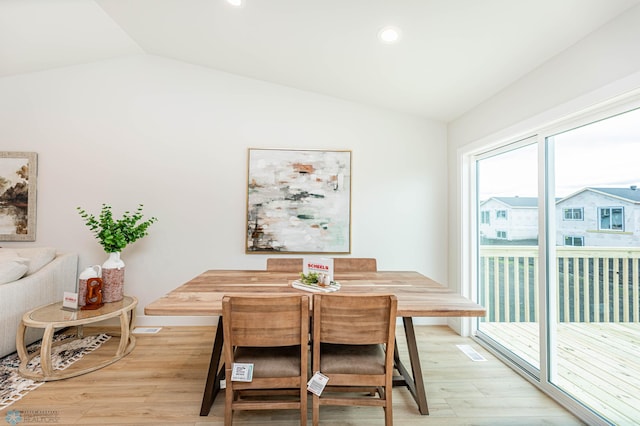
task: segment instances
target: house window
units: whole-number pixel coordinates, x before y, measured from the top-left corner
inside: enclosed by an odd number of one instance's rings
[[[567,208],[563,209],[563,214],[564,220],[583,220],[583,208]]]
[[[507,239],[507,232],[505,231],[496,231],[496,238],[499,239]]]
[[[567,246],[584,246],[584,237],[572,236],[564,236],[564,245]]]
[[[481,224],[490,224],[490,211],[481,211],[481,218],[480,220]]]
[[[507,210],[497,210],[496,213],[496,218],[499,219],[507,219]]]
[[[624,211],[623,207],[602,207],[598,209],[599,213],[599,222],[601,230],[623,230],[624,216]]]

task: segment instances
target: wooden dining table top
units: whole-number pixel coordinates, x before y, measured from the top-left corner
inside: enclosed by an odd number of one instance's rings
[[[222,298],[226,295],[280,295],[284,293],[301,294],[313,294],[293,287],[290,283],[299,278],[299,273],[258,270],[208,270],[165,295],[149,304],[144,309],[145,315],[186,316],[209,316],[222,314]],[[341,284],[341,288],[335,294],[394,294],[398,301],[397,317],[481,317],[486,315],[485,308],[416,271],[379,271],[377,272],[358,272],[336,273],[334,278]]]

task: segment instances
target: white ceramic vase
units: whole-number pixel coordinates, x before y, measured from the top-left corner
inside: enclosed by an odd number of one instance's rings
[[[102,273],[103,287],[102,291],[103,295],[103,302],[108,303],[122,300],[124,296],[124,279],[125,263],[120,258],[120,252],[109,253],[109,258],[102,264]]]

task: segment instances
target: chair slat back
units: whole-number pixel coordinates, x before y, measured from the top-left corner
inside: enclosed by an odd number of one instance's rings
[[[397,298],[392,295],[351,296],[347,295],[322,295],[318,294],[313,297],[314,311],[314,338],[324,343],[345,344],[370,344],[389,343],[390,336],[395,336],[395,320],[397,309]]]
[[[353,272],[377,272],[377,262],[375,258],[334,258],[334,270],[336,273]]]
[[[264,347],[287,346],[298,345],[306,341],[308,333],[309,299],[306,295],[293,295],[295,296],[231,297],[226,295],[223,299],[223,321],[225,328],[229,326],[230,346],[245,346]]]
[[[302,272],[303,264],[303,258],[267,258],[267,271],[282,272]]]

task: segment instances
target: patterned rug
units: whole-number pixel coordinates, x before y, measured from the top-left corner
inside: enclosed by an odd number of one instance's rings
[[[9,406],[20,399],[30,391],[35,389],[45,383],[23,378],[18,371],[20,360],[18,354],[14,353],[0,360],[0,411]],[[98,348],[105,342],[109,340],[111,336],[104,334],[89,336],[79,340],[75,339],[68,335],[56,335],[52,341],[58,342],[68,339],[72,341],[52,347],[52,365],[54,369],[61,370],[65,369],[80,359],[86,354]],[[40,365],[40,356],[38,354],[28,363],[28,369],[36,371],[42,371]],[[40,348],[40,341],[28,346],[28,352],[32,353]]]

